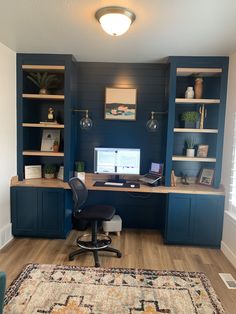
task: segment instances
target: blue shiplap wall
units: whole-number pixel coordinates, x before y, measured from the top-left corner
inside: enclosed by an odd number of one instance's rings
[[[167,116],[159,116],[158,119],[160,126],[158,133],[149,133],[146,129],[146,123],[150,116],[150,111],[166,111],[167,104],[166,99],[166,87],[167,65],[163,64],[144,64],[110,63],[77,63],[78,83],[78,102],[75,106],[80,109],[88,109],[94,124],[93,129],[88,132],[79,130],[79,121],[82,116],[82,113],[76,113],[77,129],[77,146],[76,159],[86,161],[86,172],[93,172],[93,150],[95,146],[137,148],[141,148],[141,173],[147,172],[152,161],[160,162],[164,162],[165,158],[166,144],[166,132]],[[137,117],[136,121],[110,121],[104,120],[104,113],[105,91],[106,87],[137,88]]]

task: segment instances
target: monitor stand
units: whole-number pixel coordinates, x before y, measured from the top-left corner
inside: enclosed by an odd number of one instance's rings
[[[107,182],[123,183],[126,183],[126,180],[125,179],[121,179],[119,176],[120,175],[115,175],[112,179],[108,179]]]

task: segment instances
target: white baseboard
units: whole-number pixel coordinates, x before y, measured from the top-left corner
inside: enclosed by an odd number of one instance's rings
[[[12,232],[12,224],[10,223],[4,226],[4,227],[0,229],[0,249],[1,249],[8,243],[13,239]]]
[[[232,264],[236,269],[236,256],[232,250],[222,241],[221,244],[221,249],[223,253],[226,257]]]

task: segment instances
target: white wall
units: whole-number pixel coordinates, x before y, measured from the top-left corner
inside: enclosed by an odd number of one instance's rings
[[[234,112],[236,112],[236,53],[230,56],[229,68],[228,85],[227,101],[226,112],[225,129],[224,136],[223,161],[222,170],[222,183],[224,184],[226,191],[225,214],[224,220],[223,235],[222,243],[221,248],[223,252],[236,268],[236,217],[232,216],[228,211],[229,186],[230,182],[232,155],[233,134],[234,122]]]
[[[6,244],[12,237],[11,233],[10,212],[10,180],[13,175],[16,175],[16,53],[2,44],[0,42],[0,248]]]

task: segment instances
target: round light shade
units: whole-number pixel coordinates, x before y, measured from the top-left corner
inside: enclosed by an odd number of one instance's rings
[[[146,124],[146,127],[149,132],[156,132],[158,129],[159,125],[156,119],[151,118]]]
[[[80,126],[82,130],[88,130],[92,128],[93,124],[92,120],[88,117],[85,117],[81,119],[80,122]]]
[[[95,15],[97,19],[100,23],[104,31],[110,35],[114,36],[118,36],[124,34],[129,28],[135,19],[135,14],[125,8],[119,7],[106,7],[97,11]]]

